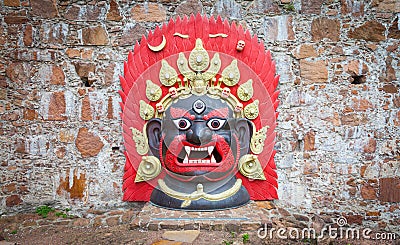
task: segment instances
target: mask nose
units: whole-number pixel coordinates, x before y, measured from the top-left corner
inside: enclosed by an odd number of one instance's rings
[[[205,122],[197,122],[195,121],[191,127],[186,133],[186,140],[190,143],[197,145],[204,145],[212,141],[212,132],[205,124]]]

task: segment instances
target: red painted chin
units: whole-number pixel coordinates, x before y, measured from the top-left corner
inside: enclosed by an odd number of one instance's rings
[[[162,160],[165,167],[175,173],[179,173],[202,172],[202,173],[215,172],[222,173],[230,171],[235,166],[235,159],[232,151],[229,145],[222,136],[214,135],[211,142],[207,144],[199,146],[194,145],[186,141],[186,135],[181,135],[174,138],[167,150],[165,154],[165,161]]]

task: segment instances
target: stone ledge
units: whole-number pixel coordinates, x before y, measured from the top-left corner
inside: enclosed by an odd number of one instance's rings
[[[166,209],[154,206],[149,203],[146,204],[138,215],[130,224],[130,229],[134,229],[138,228],[148,230],[177,230],[181,229],[185,230],[194,229],[217,231],[232,231],[236,232],[245,231],[256,230],[261,227],[266,223],[271,223],[270,219],[263,213],[262,209],[255,202],[251,202],[248,204],[238,208],[226,210],[222,210],[211,212],[188,211],[172,210]]]

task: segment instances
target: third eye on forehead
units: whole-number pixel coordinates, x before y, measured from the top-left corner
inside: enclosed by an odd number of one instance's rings
[[[195,102],[194,100],[192,107],[193,111],[200,115],[201,114],[206,110],[206,104],[201,100],[196,100]]]
[[[229,110],[227,106],[223,108],[216,109],[210,108],[209,107],[207,111],[203,111],[202,115],[200,115],[202,119],[207,120],[214,117],[223,118],[228,118],[229,116]],[[185,117],[194,120],[196,117],[193,112],[180,108],[176,108],[172,107],[171,106],[170,111],[171,118],[176,118]]]

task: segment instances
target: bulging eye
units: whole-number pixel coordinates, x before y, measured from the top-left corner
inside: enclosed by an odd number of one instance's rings
[[[226,120],[225,119],[221,119],[215,118],[214,119],[210,119],[207,123],[207,126],[212,130],[218,130],[225,124]]]
[[[190,121],[184,118],[180,118],[178,119],[174,119],[173,121],[176,126],[179,130],[187,130],[191,125]]]

